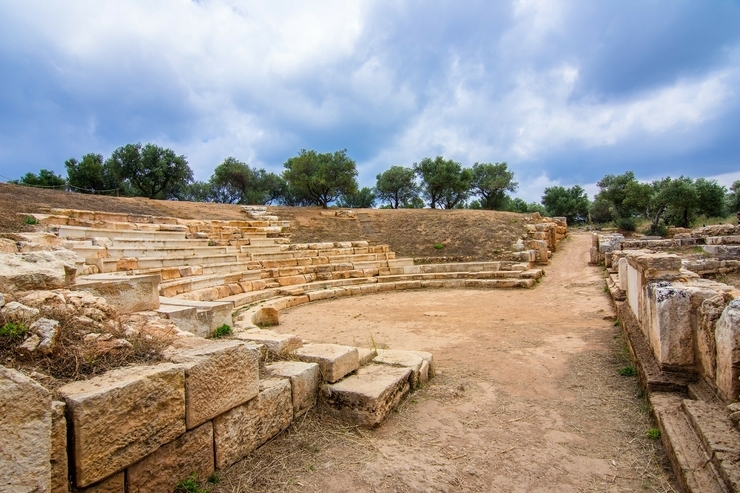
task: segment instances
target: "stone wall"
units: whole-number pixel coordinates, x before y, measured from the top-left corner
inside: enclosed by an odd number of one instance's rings
[[[53,401],[49,392],[21,373],[0,366],[0,388],[5,398],[0,403],[3,419],[0,425],[0,467],[4,472],[0,492],[70,492],[70,485],[75,492],[171,492],[177,483],[193,473],[202,481],[219,468],[228,467],[289,426],[293,418],[314,405],[318,391],[318,364],[291,361],[291,376],[260,378],[260,347],[250,342],[231,340],[225,341],[185,338],[180,349],[170,351],[167,362],[151,366],[121,368],[91,379],[67,384],[57,391],[63,401]]]
[[[637,322],[658,366],[661,371],[687,375],[703,379],[726,403],[738,399],[740,391],[740,291],[728,285],[705,279],[683,268],[682,260],[676,255],[638,250],[620,250],[610,255],[610,265],[618,267],[612,275],[612,290],[625,301],[632,315]]]

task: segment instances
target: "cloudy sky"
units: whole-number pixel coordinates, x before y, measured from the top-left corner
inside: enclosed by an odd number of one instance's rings
[[[150,0],[0,1],[0,181],[45,168],[64,174],[64,160],[91,152],[105,155],[127,143],[152,142],[186,155],[197,179],[207,180],[216,166],[228,156],[279,173],[285,160],[303,148],[326,152],[345,148],[358,165],[360,186],[374,186],[376,174],[393,165],[409,166],[425,157],[442,155],[470,166],[476,162],[507,162],[520,183],[519,197],[538,202],[545,186],[582,184],[593,194],[595,182],[606,174],[632,170],[643,180],[680,175],[713,177],[726,186],[740,177],[740,1],[627,0],[603,2],[588,0],[435,1],[431,0],[318,0],[314,1]]]

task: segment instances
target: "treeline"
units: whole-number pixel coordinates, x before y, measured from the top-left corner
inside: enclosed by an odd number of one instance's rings
[[[650,234],[665,235],[667,226],[689,227],[699,218],[723,218],[740,210],[740,180],[734,182],[729,191],[715,181],[702,178],[694,179],[682,176],[678,178],[665,177],[651,182],[639,182],[631,170],[619,175],[607,174],[597,184],[599,191],[591,202],[581,186],[566,188],[558,186],[545,189],[542,202],[549,214],[556,216],[567,216],[569,223],[586,222],[598,224],[612,223],[619,229],[635,231],[639,223],[649,221],[649,226],[645,232]]]
[[[613,224],[623,230],[635,230],[639,224],[648,221],[650,234],[662,234],[668,226],[689,226],[698,218],[722,217],[740,210],[740,180],[733,184],[729,191],[714,180],[666,177],[649,183],[639,182],[631,170],[619,175],[606,175],[597,184],[599,191],[592,202],[582,186],[545,188],[541,203],[529,202],[508,195],[518,190],[518,182],[506,163],[476,163],[470,168],[444,157],[425,158],[409,167],[393,166],[376,176],[376,186],[359,188],[357,181],[357,165],[344,150],[327,153],[305,150],[286,160],[280,175],[255,168],[232,157],[227,158],[217,166],[208,181],[196,181],[185,157],[153,144],[137,144],[124,145],[115,150],[107,160],[100,154],[88,153],[79,160],[72,158],[65,162],[67,179],[43,168],[38,174],[28,173],[14,183],[27,185],[62,188],[83,193],[96,193],[164,199],[259,205],[274,204],[295,206],[336,204],[341,207],[368,208],[379,206],[385,208],[467,208],[539,213],[550,216],[566,216],[569,223]]]
[[[476,163],[469,169],[459,163],[442,157],[422,159],[411,167],[393,166],[376,176],[376,186],[359,188],[357,181],[357,165],[344,150],[323,154],[312,150],[302,150],[284,163],[284,171],[280,175],[255,168],[232,157],[227,158],[217,166],[208,181],[196,181],[185,157],[153,144],[142,145],[137,143],[117,148],[107,160],[101,154],[89,153],[80,159],[70,158],[65,163],[67,179],[43,168],[38,174],[29,172],[13,183],[44,187],[61,188],[82,193],[109,194],[123,196],[142,196],[150,198],[242,204],[318,205],[324,207],[334,202],[341,207],[370,208],[379,205],[386,208],[463,208],[505,210],[520,212],[546,212],[542,205],[509,196],[519,188],[506,163]]]

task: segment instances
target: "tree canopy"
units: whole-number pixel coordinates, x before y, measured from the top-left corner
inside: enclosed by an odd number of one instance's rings
[[[212,189],[210,194],[215,202],[264,205],[278,199],[282,196],[285,186],[284,180],[276,174],[267,172],[263,169],[253,169],[248,165],[230,156],[216,167],[210,181]]]
[[[104,164],[103,155],[94,153],[89,153],[82,156],[81,162],[74,158],[71,158],[64,162],[66,168],[68,185],[75,191],[83,193],[93,193],[106,192],[113,193],[121,187],[111,169]]]
[[[310,203],[327,208],[329,203],[334,201],[342,195],[349,195],[356,192],[358,187],[356,179],[357,171],[355,162],[347,156],[346,149],[332,153],[319,153],[315,151],[302,149],[297,156],[288,159],[284,164],[285,169],[283,176],[296,200],[304,200]]]
[[[388,203],[392,209],[396,209],[412,202],[414,198],[418,197],[419,189],[415,181],[415,173],[413,169],[395,165],[376,176],[376,183],[375,192],[376,196],[380,201]]]
[[[563,216],[567,218],[568,223],[582,222],[587,221],[590,203],[586,191],[578,185],[568,188],[560,186],[555,186],[546,188],[542,197],[542,203],[550,216]]]
[[[414,164],[414,170],[421,180],[421,190],[423,195],[427,200],[431,208],[441,207],[451,209],[464,202],[469,197],[472,178],[472,172],[468,169],[463,169],[461,164],[452,160],[447,160],[438,155],[435,159],[425,158],[419,162]]]
[[[472,180],[471,185],[474,193],[481,198],[480,202],[483,209],[500,210],[504,209],[508,198],[507,191],[514,192],[518,189],[518,183],[514,179],[514,173],[508,169],[507,163],[476,163],[472,166]]]
[[[26,173],[18,180],[11,180],[10,183],[13,183],[23,185],[50,188],[60,188],[66,185],[65,179],[61,176],[56,174],[52,171],[47,169],[41,169],[38,174],[30,172]]]
[[[163,148],[153,144],[147,144],[142,147],[140,143],[124,145],[114,151],[106,164],[119,179],[129,182],[135,195],[151,198],[163,198],[167,199],[175,197],[193,180],[193,174],[184,155],[177,156],[173,150]]]

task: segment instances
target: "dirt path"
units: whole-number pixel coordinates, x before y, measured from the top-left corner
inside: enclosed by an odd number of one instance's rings
[[[283,312],[279,331],[298,334],[310,341],[348,344],[431,351],[434,355],[439,374],[428,386],[412,395],[386,423],[376,430],[351,430],[314,413],[225,473],[215,491],[427,492],[432,491],[570,492],[575,491],[674,491],[675,485],[660,442],[644,436],[652,426],[634,377],[621,377],[617,371],[629,363],[609,299],[604,292],[601,268],[587,266],[589,235],[572,235],[556,254],[544,280],[533,290],[490,291],[436,290],[388,293],[306,305]]]

